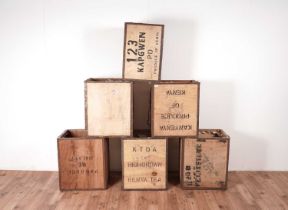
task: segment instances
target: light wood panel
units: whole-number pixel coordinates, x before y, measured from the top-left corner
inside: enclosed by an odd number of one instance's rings
[[[229,172],[229,185],[227,191],[209,190],[182,190],[176,177],[171,174],[167,191],[121,191],[121,174],[112,174],[110,178],[110,186],[107,190],[101,191],[72,191],[60,192],[58,186],[58,172],[52,172],[11,171],[1,171],[0,173],[0,209],[7,210],[15,209],[32,210],[77,209],[82,210],[103,209],[118,210],[137,209],[182,210],[205,209],[209,210],[220,209],[238,210],[257,209],[288,209],[288,172]]]
[[[132,125],[133,127],[132,118],[132,83],[127,81],[123,81],[119,79],[88,79],[85,83],[85,99],[86,121],[86,127],[89,136],[106,136],[110,137],[123,136],[132,136]]]
[[[123,189],[128,189],[130,190],[135,189],[165,189],[167,181],[167,139],[144,139],[141,138],[137,139],[122,139],[122,159],[123,181]]]
[[[183,140],[184,146],[184,155],[183,166],[184,173],[183,183],[184,187],[189,188],[225,188],[226,178],[227,154],[227,144],[224,144],[218,141],[208,140],[204,142],[197,142],[197,139],[187,138]]]
[[[188,136],[196,136],[198,131],[199,111],[199,83],[195,81],[161,81],[161,82],[154,84],[152,91],[152,113],[151,117],[152,123],[152,136],[157,137],[171,136],[175,137]]]
[[[160,76],[162,56],[163,41],[164,25],[147,24],[139,23],[125,23],[125,27],[123,61],[123,76],[125,79],[146,80],[159,80]]]
[[[229,144],[230,140],[229,136],[225,134],[225,132],[219,129],[200,129],[198,138],[185,138],[181,139],[181,168],[180,175],[183,188],[188,189],[226,189],[227,185],[228,162],[229,158]]]

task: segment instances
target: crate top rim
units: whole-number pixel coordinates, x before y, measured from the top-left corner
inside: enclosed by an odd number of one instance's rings
[[[89,78],[84,81],[86,83],[132,83],[132,81],[126,79],[120,78]]]
[[[144,141],[149,140],[154,140],[152,141],[157,140],[167,140],[167,138],[164,138],[160,137],[162,138],[154,137],[126,137],[128,138],[123,138],[120,140],[124,140],[122,141],[127,140],[137,140],[135,141],[142,140],[146,140]]]
[[[152,83],[150,84],[155,83],[159,81],[162,81],[158,79],[152,80],[154,79],[142,79],[128,78],[122,78],[125,80],[133,82],[143,82]]]
[[[159,80],[161,81],[156,81],[155,80],[154,85],[163,85],[174,84],[172,85],[176,84],[174,85],[181,84],[198,84],[199,86],[200,82],[199,81],[193,80]]]
[[[230,139],[230,137],[226,132],[225,133],[223,129],[199,129],[198,132],[198,136],[192,137],[182,137],[182,139],[209,139],[213,140],[226,139]],[[207,133],[205,134],[205,131],[210,131],[210,132],[212,131],[217,132],[223,134],[220,136],[213,136],[211,132],[209,136],[209,133]],[[203,131],[204,133],[202,133]],[[206,135],[208,134],[208,136]]]
[[[152,23],[148,23],[136,22],[125,22],[125,26],[130,24],[131,25],[142,25],[155,26],[159,26],[163,27],[166,25],[162,24],[157,24],[153,23],[152,25]]]
[[[199,138],[208,138],[206,137],[204,137],[202,133],[200,132],[211,131],[217,132],[222,134],[223,135],[218,137],[212,136],[214,137],[209,137],[209,138],[213,139],[217,139],[222,138],[220,139],[226,138],[230,138],[230,137],[226,132],[225,133],[223,129],[219,129],[220,128],[216,129],[200,129],[198,130],[199,136]]]
[[[87,131],[88,130],[82,129],[65,129],[58,137],[57,139],[58,141],[67,140],[67,141],[70,140],[102,140],[106,138],[99,136],[88,136]],[[75,133],[79,132],[79,134],[75,134]]]

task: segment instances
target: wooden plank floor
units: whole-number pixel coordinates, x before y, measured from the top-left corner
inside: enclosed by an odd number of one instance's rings
[[[288,209],[288,172],[230,172],[229,177],[228,190],[224,191],[201,191],[183,190],[179,187],[179,183],[175,176],[169,180],[169,187],[167,191],[121,191],[121,176],[113,173],[110,179],[111,185],[107,190],[101,191],[88,191],[60,192],[58,188],[58,172],[8,171],[0,171],[0,210],[21,209],[37,210],[50,209],[116,209],[130,210],[137,209],[149,210],[156,209],[169,209],[173,210],[182,209],[246,209]]]

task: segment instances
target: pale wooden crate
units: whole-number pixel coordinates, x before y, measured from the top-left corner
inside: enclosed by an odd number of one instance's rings
[[[180,179],[181,185],[183,189],[223,189],[223,190],[227,188],[228,167],[229,157],[229,150],[230,138],[223,130],[219,129],[200,129],[198,138],[185,138],[181,139],[180,164]]]
[[[131,81],[120,79],[99,79],[91,78],[85,81],[85,127],[88,131],[88,136],[120,137],[129,137],[133,135],[133,85]]]
[[[167,139],[149,138],[145,137],[136,138],[122,139],[122,188],[125,190],[165,190],[167,187]]]
[[[196,81],[190,80],[168,80],[166,81],[156,82],[152,88],[151,121],[151,129],[153,137],[184,137],[191,136],[189,137],[197,136],[199,123],[199,107],[200,87],[200,83]]]
[[[163,47],[164,25],[155,24],[133,23],[125,23],[124,43],[123,58],[123,78],[127,79],[140,80],[160,80],[161,76],[162,55]]]
[[[59,186],[61,191],[66,190],[84,190],[103,189],[107,188],[108,172],[108,145],[107,139],[101,138],[87,137],[87,131],[83,129],[71,129],[63,132],[58,138],[58,156],[59,178]]]

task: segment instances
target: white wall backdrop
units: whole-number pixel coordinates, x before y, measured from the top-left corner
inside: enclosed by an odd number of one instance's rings
[[[137,1],[85,0],[81,1],[71,0],[0,0],[0,169],[47,170],[57,170],[57,156],[56,137],[66,128],[84,128],[84,79],[91,77],[121,77],[122,64],[123,28],[125,21],[159,23],[165,24],[165,36],[163,60],[162,79],[195,79],[201,81],[201,98],[200,127],[205,128],[222,128],[231,135],[230,170],[288,170],[288,21],[288,0],[245,0],[237,1],[221,0],[217,1],[209,0],[167,1],[145,0]]]

